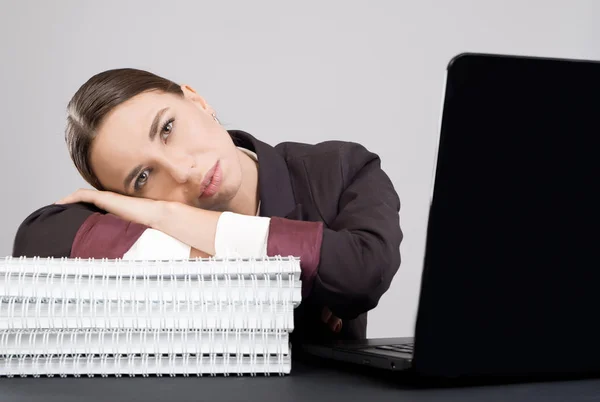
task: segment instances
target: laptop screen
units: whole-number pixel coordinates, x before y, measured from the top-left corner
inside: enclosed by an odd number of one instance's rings
[[[600,63],[482,55],[462,55],[449,65],[427,238],[419,316],[416,331],[415,359],[422,370],[442,374],[514,372],[536,369],[554,371],[566,367],[577,370],[594,364],[600,370],[600,325],[595,324],[600,306],[600,227],[597,212],[600,208]]]

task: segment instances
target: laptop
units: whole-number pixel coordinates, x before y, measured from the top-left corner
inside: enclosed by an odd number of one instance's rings
[[[425,254],[414,338],[373,339],[304,345],[304,351],[317,356],[389,370],[410,371],[419,376],[441,378],[471,378],[481,376],[579,375],[600,372],[600,152],[600,62],[470,53],[456,56],[447,66],[440,129],[427,231]]]

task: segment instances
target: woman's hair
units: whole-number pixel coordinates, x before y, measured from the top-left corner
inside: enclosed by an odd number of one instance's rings
[[[103,188],[90,165],[90,151],[93,140],[97,134],[97,130],[102,123],[106,115],[119,105],[144,92],[155,90],[184,96],[179,85],[169,80],[146,71],[128,68],[104,71],[92,77],[79,88],[68,104],[67,109],[68,113],[65,138],[69,153],[78,171],[87,182],[97,189],[102,190]]]

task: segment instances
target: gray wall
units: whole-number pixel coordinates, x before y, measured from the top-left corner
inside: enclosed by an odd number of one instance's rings
[[[272,144],[287,140],[314,142],[329,139],[357,140],[379,154],[403,201],[402,224],[406,237],[401,249],[404,261],[392,287],[370,317],[369,336],[412,335],[424,248],[426,221],[445,67],[450,58],[461,51],[473,51],[600,59],[599,1],[469,1],[465,0],[441,1],[255,1],[18,1],[0,0],[0,89],[1,134],[0,139],[0,170],[3,182],[0,239],[0,255],[10,254],[16,226],[32,211],[85,185],[70,162],[63,140],[65,105],[72,94],[88,77],[104,69],[127,66],[146,69],[192,85],[215,107],[223,124],[245,130]]]

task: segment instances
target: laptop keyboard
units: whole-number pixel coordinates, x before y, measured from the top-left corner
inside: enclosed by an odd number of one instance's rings
[[[400,353],[413,354],[413,349],[414,343],[405,343],[407,344],[391,345],[387,345],[375,346],[374,348],[376,349],[390,351],[396,352]]]

